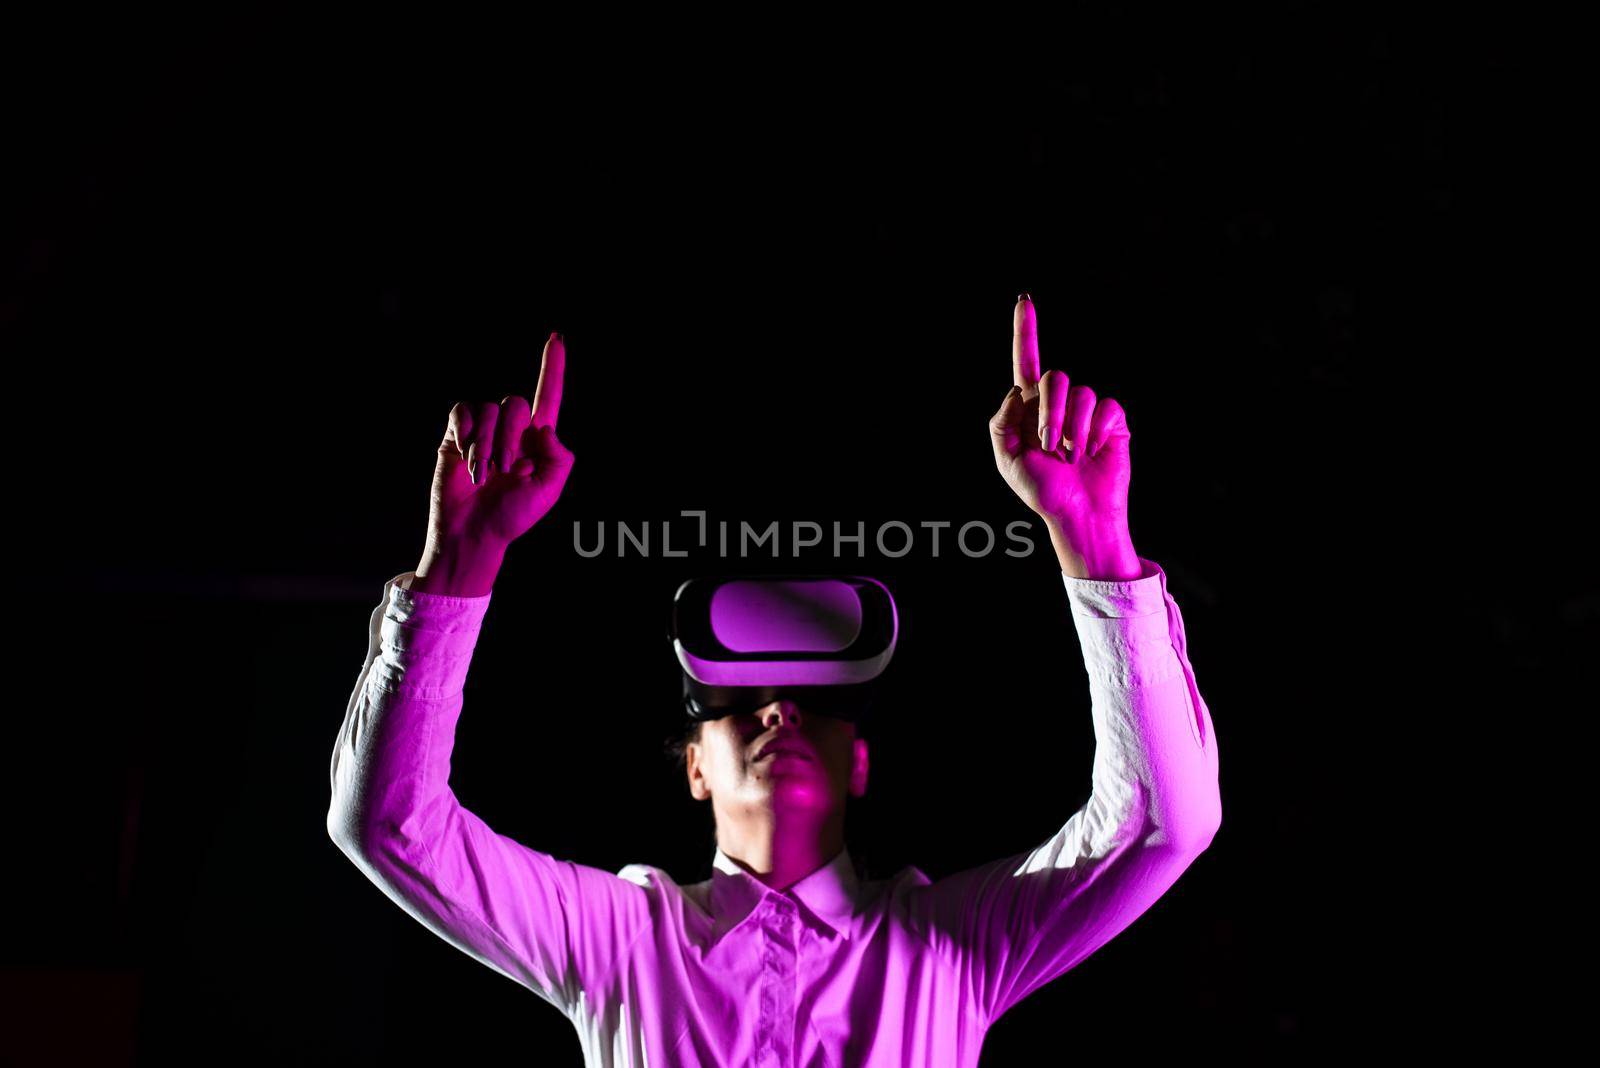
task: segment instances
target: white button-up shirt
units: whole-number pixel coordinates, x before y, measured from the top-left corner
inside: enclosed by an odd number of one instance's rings
[[[784,891],[771,889],[717,849],[710,880],[685,885],[651,864],[630,864],[615,873],[550,855],[498,834],[458,802],[447,779],[470,657],[491,596],[458,597],[408,590],[391,578],[370,621],[369,648],[333,752],[328,832],[352,861],[394,901],[443,939],[525,987],[569,1017],[590,1066],[976,1066],[984,1033],[1009,1007],[1081,962],[1146,911],[1209,844],[1220,823],[1217,749],[1211,721],[1188,659],[1181,615],[1158,565],[1142,557],[1143,577],[1123,582],[1062,577],[1087,670],[1095,743],[1090,800],[1038,847],[933,881],[912,865],[888,879],[859,882],[848,850]]]

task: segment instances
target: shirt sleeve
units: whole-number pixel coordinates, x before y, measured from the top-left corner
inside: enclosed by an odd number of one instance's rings
[[[491,596],[459,597],[410,590],[401,585],[414,571],[390,579],[370,622],[368,652],[333,750],[328,832],[337,845],[367,877],[413,917],[460,950],[524,986],[571,1016],[585,990],[590,998],[648,922],[646,889],[613,873],[553,857],[497,833],[459,803],[449,784],[450,758],[471,655]]]
[[[1128,581],[1082,580],[1062,574],[1087,673],[1095,741],[1090,798],[1059,830],[1034,849],[949,876],[913,891],[912,916],[961,968],[962,985],[986,1027],[1036,989],[1070,970],[1132,923],[1166,892],[1211,841],[1221,821],[1217,750],[1209,710],[1200,695],[1188,656],[1182,618],[1159,565],[1141,557],[1142,577]]]

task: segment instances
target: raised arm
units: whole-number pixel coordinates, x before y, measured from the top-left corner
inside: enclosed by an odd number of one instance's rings
[[[505,546],[546,512],[559,493],[573,459],[555,437],[553,407],[547,421],[530,420],[531,408],[524,398],[508,397],[499,405],[456,406],[439,453],[427,550],[418,569],[390,580],[370,621],[368,652],[333,750],[327,830],[335,843],[371,881],[422,924],[469,955],[527,987],[571,1016],[584,992],[592,999],[623,952],[648,922],[644,889],[609,872],[556,858],[499,834],[459,803],[449,784],[450,757],[470,661]],[[551,337],[539,397],[548,399],[552,351],[559,369],[561,339]]]
[[[997,466],[1018,495],[1044,519],[1056,550],[1089,683],[1095,745],[1089,799],[1061,828],[1034,849],[941,879],[908,895],[912,918],[960,967],[985,1027],[1030,993],[1078,964],[1143,914],[1210,844],[1221,820],[1216,739],[1189,660],[1182,617],[1159,566],[1135,553],[1126,523],[1130,433],[1121,406],[1051,369],[1040,379],[1035,311],[1025,294],[1014,311],[1013,388],[990,424]],[[1065,702],[1075,671],[1061,670],[1058,700]]]
[[[1221,821],[1217,749],[1209,710],[1200,696],[1187,653],[1182,617],[1158,565],[1140,556],[1143,577],[1127,581],[1095,581],[1062,575],[1087,674],[1095,743],[1089,799],[1054,834],[1033,849],[952,875],[914,891],[908,900],[915,920],[958,963],[985,1028],[1027,995],[1076,966],[1144,913],[1209,845]],[[1064,684],[1077,672],[1064,672],[1061,702],[1070,701]]]

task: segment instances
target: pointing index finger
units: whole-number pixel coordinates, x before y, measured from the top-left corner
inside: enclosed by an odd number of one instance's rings
[[[565,360],[564,340],[559,332],[552,332],[545,344],[533,405],[531,425],[535,427],[556,426],[563,388]]]
[[[1036,314],[1029,293],[1019,295],[1014,311],[1013,328],[1013,361],[1014,383],[1022,388],[1025,399],[1032,399],[1038,392],[1038,384],[1040,377],[1040,363],[1037,334]]]

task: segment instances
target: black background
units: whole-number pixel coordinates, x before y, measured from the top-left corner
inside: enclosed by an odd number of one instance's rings
[[[1593,580],[1566,568],[1565,529],[1495,521],[1534,504],[1516,452],[1534,434],[1517,376],[1531,374],[1537,185],[1519,59],[1508,37],[1459,26],[1405,27],[1296,4],[1268,17],[1008,28],[1027,53],[924,47],[910,35],[754,29],[712,48],[713,23],[649,45],[653,28],[564,27],[435,21],[308,23],[258,11],[204,24],[59,26],[12,36],[11,101],[0,329],[15,385],[12,587],[28,620],[14,658],[7,762],[13,856],[3,968],[11,1056],[29,1060],[419,1061],[580,1063],[575,1035],[559,1013],[421,929],[362,878],[325,835],[329,757],[384,581],[418,562],[435,450],[454,402],[532,392],[542,338],[561,329],[570,357],[559,431],[578,459],[564,498],[508,555],[475,655],[452,767],[457,796],[498,829],[558,856],[613,870],[640,860],[693,880],[709,877],[710,823],[659,746],[675,721],[677,672],[662,637],[671,590],[690,572],[774,563],[615,555],[615,530],[704,507],[713,521],[866,523],[867,554],[786,556],[793,571],[863,570],[889,582],[901,602],[903,700],[874,735],[871,789],[850,832],[876,878],[913,863],[935,878],[1042,842],[1087,798],[1092,747],[1087,686],[1056,563],[1037,524],[1031,557],[914,551],[890,560],[870,545],[879,523],[1031,519],[995,473],[985,425],[1010,384],[1010,312],[1018,290],[1035,296],[1044,360],[1124,404],[1132,433],[1132,540],[1167,571],[1220,742],[1224,823],[1210,850],[1129,930],[996,1023],[983,1063],[1037,1063],[1036,1054],[1323,1049],[1393,1023],[1459,1028],[1466,1012],[1439,985],[1470,953],[1442,919],[1468,910],[1440,831],[1498,805],[1499,776],[1461,804],[1431,784],[1522,680],[1594,635]],[[578,557],[571,530],[611,534],[603,557]]]

